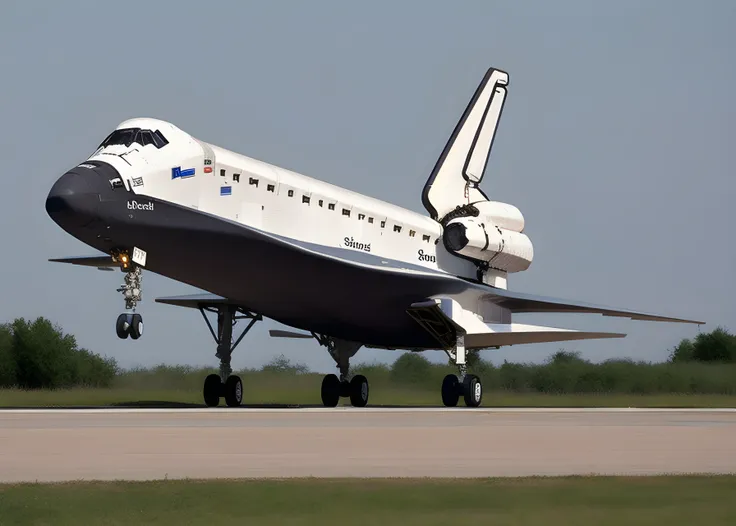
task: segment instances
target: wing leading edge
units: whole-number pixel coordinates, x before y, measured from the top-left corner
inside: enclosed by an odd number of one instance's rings
[[[62,258],[53,258],[48,260],[51,262],[57,262],[71,264],[81,266],[95,267],[101,270],[111,270],[114,268],[119,266],[120,264],[114,261],[112,257],[108,254],[100,253],[99,255],[85,256],[77,256]]]

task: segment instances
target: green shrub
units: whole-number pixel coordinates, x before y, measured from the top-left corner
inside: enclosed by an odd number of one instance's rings
[[[426,357],[419,353],[411,352],[406,352],[399,357],[393,364],[391,368],[390,377],[391,381],[403,384],[416,384],[425,382],[427,378],[432,372],[433,366]]]
[[[692,361],[711,362],[736,363],[736,336],[721,327],[718,327],[712,331],[707,333],[699,333],[693,341],[684,338],[673,350],[670,356],[670,362],[688,362]]]
[[[685,339],[681,340],[679,344],[673,349],[670,355],[670,362],[674,363],[681,362],[689,362],[695,360],[694,355],[694,349],[693,342],[689,339]]]
[[[499,388],[505,390],[520,392],[524,392],[532,390],[532,375],[534,366],[504,361],[499,370]]]
[[[310,372],[308,366],[304,364],[292,364],[289,359],[285,357],[286,356],[282,354],[272,359],[269,363],[268,363],[263,366],[261,370],[264,372],[294,374],[306,374]]]
[[[699,333],[695,339],[693,346],[693,356],[695,360],[706,362],[736,362],[736,336],[719,327],[709,333]]]
[[[79,349],[74,336],[63,333],[59,328],[43,317],[39,317],[31,323],[22,318],[17,319],[0,331],[0,380],[5,387],[15,386],[25,389],[56,388],[78,386],[109,387],[117,372],[115,360],[105,359],[84,349]],[[10,342],[9,347],[7,341],[9,337]]]
[[[391,373],[391,369],[388,365],[380,363],[360,363],[362,364],[351,365],[351,374],[360,374],[366,376],[372,384],[376,382],[386,383],[390,377]]]

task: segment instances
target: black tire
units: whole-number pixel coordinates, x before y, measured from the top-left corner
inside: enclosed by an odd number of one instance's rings
[[[129,332],[132,339],[136,340],[142,336],[143,332],[143,324],[142,315],[135,313],[137,314],[133,314],[130,323]]]
[[[204,383],[203,394],[205,405],[208,407],[214,407],[219,405],[221,386],[221,380],[219,375],[215,374],[211,374],[206,377]]]
[[[242,380],[237,375],[230,375],[225,382],[225,400],[228,407],[237,407],[241,405],[242,401],[243,391]]]
[[[350,382],[350,398],[351,404],[355,407],[364,407],[367,405],[369,394],[369,385],[365,376],[361,375],[355,375]]]
[[[128,326],[129,322],[128,318],[128,314],[123,313],[119,315],[116,321],[116,332],[117,336],[121,339],[126,339],[129,334],[129,328]]]
[[[339,401],[341,385],[340,381],[335,374],[328,374],[323,379],[321,387],[321,397],[324,407],[336,407]]]
[[[449,374],[444,377],[441,390],[442,400],[445,407],[456,407],[458,403],[460,395],[460,386],[458,377],[454,374]]]
[[[471,407],[479,407],[482,401],[482,385],[479,378],[474,375],[469,374],[465,376],[463,384],[463,395],[466,406]]]

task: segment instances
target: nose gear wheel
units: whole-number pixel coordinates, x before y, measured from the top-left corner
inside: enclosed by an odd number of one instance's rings
[[[137,305],[142,299],[142,267],[135,265],[131,266],[128,262],[127,255],[121,265],[121,270],[125,273],[124,283],[116,290],[122,293],[125,303],[125,309],[133,311],[120,314],[117,319],[115,328],[117,336],[122,339],[131,338],[135,340],[139,339],[143,334],[143,320],[141,315],[135,312]]]

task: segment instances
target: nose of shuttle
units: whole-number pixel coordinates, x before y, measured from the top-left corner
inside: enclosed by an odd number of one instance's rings
[[[89,164],[85,166],[78,166],[70,170],[60,177],[52,187],[47,197],[45,207],[48,214],[56,223],[66,229],[86,226],[98,216],[98,209],[100,202],[100,194],[111,187],[107,177],[100,173],[98,166]]]

